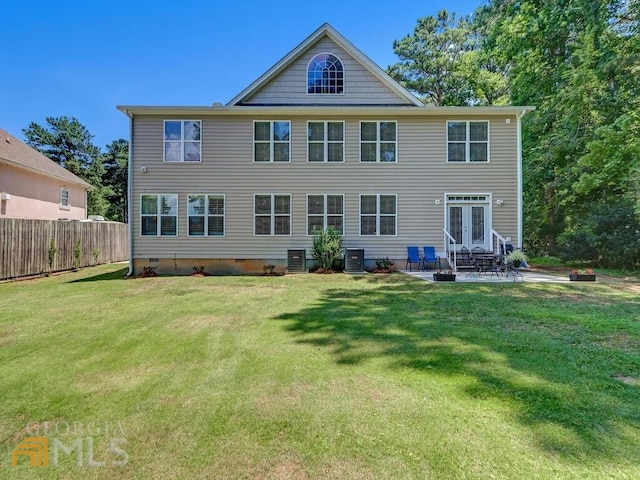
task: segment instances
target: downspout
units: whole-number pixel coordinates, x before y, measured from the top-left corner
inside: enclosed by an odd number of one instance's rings
[[[522,179],[523,171],[522,142],[521,119],[528,112],[524,108],[521,113],[517,117],[517,229],[518,243],[517,248],[522,250],[523,244],[523,177]]]
[[[129,139],[128,162],[128,179],[127,194],[128,198],[127,205],[129,244],[129,269],[127,275],[128,277],[132,276],[134,272],[133,265],[133,230],[132,225],[133,219],[132,214],[133,206],[132,208],[133,180],[133,114],[127,110],[127,115],[129,118]]]

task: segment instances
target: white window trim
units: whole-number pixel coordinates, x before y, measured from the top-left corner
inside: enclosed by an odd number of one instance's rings
[[[290,163],[292,154],[291,148],[292,140],[292,124],[291,120],[281,120],[253,120],[253,130],[252,134],[253,138],[253,159],[254,163],[262,164],[273,163],[283,164]],[[278,141],[277,143],[288,143],[289,145],[288,161],[275,161],[274,156],[274,149],[275,145],[274,134],[274,122],[285,122],[289,124],[289,140],[285,142]],[[270,145],[269,160],[267,161],[257,160],[255,155],[256,149],[255,150],[256,143],[266,143],[266,141],[260,140],[256,140],[255,135],[255,123],[269,123],[270,132],[269,147]]]
[[[175,238],[179,236],[179,195],[174,193],[145,193],[139,195],[139,202],[140,236],[143,237],[166,237]],[[175,235],[166,235],[161,234],[161,216],[175,216],[173,215],[162,215],[161,213],[160,196],[176,196],[176,231]],[[156,232],[156,235],[144,235],[142,231],[143,224],[142,220],[143,216],[152,216],[154,215],[158,217]],[[158,213],[154,214],[142,214],[142,196],[156,196],[157,207]]]
[[[293,216],[293,202],[291,193],[254,193],[253,198],[253,233],[254,237],[285,237],[292,236],[293,226],[292,222]],[[256,224],[255,220],[257,215],[266,216],[266,214],[257,214],[255,210],[255,201],[257,196],[271,196],[271,213],[269,214],[271,223],[270,228],[271,234],[256,234]],[[275,234],[275,220],[276,216],[275,212],[275,196],[289,196],[289,234]],[[279,214],[277,216],[287,216],[285,215]]]
[[[488,120],[452,120],[446,120],[445,131],[446,129],[446,142],[445,147],[446,163],[451,164],[488,164],[491,160],[490,156],[491,122]],[[470,147],[471,143],[486,143],[484,142],[471,142],[470,137],[470,125],[472,122],[479,123],[487,123],[487,138],[486,142],[487,148],[487,161],[470,161]],[[466,127],[465,154],[465,161],[450,161],[449,158],[449,148],[448,150],[449,143],[463,143],[456,141],[449,141],[448,132],[449,134],[449,123],[465,123]]]
[[[398,147],[398,143],[399,129],[397,120],[361,120],[359,123],[359,155],[361,163],[367,163],[396,164],[399,162]],[[362,141],[362,123],[376,123],[376,158],[375,162],[371,161],[362,161],[362,143],[374,143],[371,141]],[[380,127],[380,123],[395,123],[396,127],[395,132],[395,138],[394,142],[388,141],[381,142]],[[395,162],[389,162],[381,161],[380,148],[380,143],[394,143],[395,147]]]
[[[307,120],[307,162],[316,164],[327,163],[337,164],[341,163],[345,163],[345,121],[341,120]],[[342,161],[328,161],[329,146],[330,144],[339,142],[328,140],[328,123],[342,123]],[[309,140],[309,123],[324,123],[324,140],[320,141],[313,141]],[[323,144],[323,161],[311,161],[309,157],[309,148],[310,144]]]
[[[59,209],[66,210],[70,210],[70,190],[65,187],[60,187],[59,192]],[[63,193],[66,192],[66,205],[63,201]]]
[[[203,144],[202,139],[203,135],[202,128],[203,122],[199,119],[179,119],[163,119],[163,129],[162,133],[163,141],[163,163],[176,164],[180,163],[189,164],[197,164],[202,163],[202,148]],[[190,142],[199,142],[200,158],[198,161],[185,161],[184,146],[185,141],[184,136],[184,122],[198,122],[200,125],[200,140],[187,140]],[[168,140],[165,138],[166,126],[166,122],[180,122],[181,126],[181,136],[180,140],[181,146],[181,161],[166,161],[166,142],[170,141],[175,142],[179,140]]]
[[[187,237],[198,238],[208,237],[215,238],[224,238],[226,235],[226,198],[225,194],[205,193],[191,193],[187,195],[186,209],[187,208]],[[205,213],[202,215],[189,215],[189,198],[193,196],[205,196]],[[204,235],[193,235],[189,233],[189,216],[204,216]],[[208,221],[209,217],[222,217],[223,221],[223,235],[208,235]],[[208,214],[209,197],[222,197],[224,213],[222,215],[218,214]]]
[[[398,197],[397,193],[364,193],[359,195],[359,235],[363,237],[398,237]],[[394,216],[395,222],[393,235],[382,235],[380,227],[380,196],[395,196],[395,212]],[[362,216],[374,216],[371,214],[362,214],[362,196],[376,196],[376,235],[362,234]],[[385,216],[389,216],[387,213]]]
[[[330,216],[342,216],[342,236],[345,236],[345,194],[341,193],[319,193],[315,194],[307,194],[306,213],[306,225],[305,227],[308,237],[312,237],[314,235],[309,233],[309,216],[321,216],[318,214],[309,214],[309,196],[323,196],[324,207],[323,208],[323,229],[327,229],[328,225],[327,223],[328,221],[327,217],[330,215],[327,212],[327,196],[342,196],[342,215],[337,215],[331,214]]]
[[[306,95],[314,97],[319,96],[327,96],[331,97],[334,96],[345,95],[347,85],[346,80],[346,68],[344,63],[338,55],[334,53],[324,51],[326,52],[322,52],[314,54],[309,61],[305,70],[305,87]],[[337,58],[342,66],[343,78],[343,91],[340,93],[309,93],[308,88],[309,90],[308,79],[309,67],[312,61],[319,55],[331,55]]]

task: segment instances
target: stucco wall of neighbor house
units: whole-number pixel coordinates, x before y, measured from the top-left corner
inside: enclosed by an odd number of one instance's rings
[[[86,218],[86,189],[80,186],[66,181],[2,163],[0,163],[0,191],[11,195],[11,200],[0,200],[0,218],[17,218],[55,220],[60,219],[81,220]],[[60,207],[60,187],[65,187],[69,192],[69,209]]]
[[[365,258],[369,260],[379,257],[406,258],[406,245],[434,245],[439,255],[444,251],[443,228],[445,224],[446,194],[488,195],[493,228],[517,246],[517,123],[515,114],[499,116],[456,115],[452,117],[438,116],[344,116],[326,115],[245,117],[199,116],[180,117],[202,120],[202,163],[163,163],[163,116],[134,116],[132,163],[133,174],[132,221],[134,266],[148,258],[274,260],[285,261],[287,249],[305,248],[309,255],[313,237],[307,235],[307,194],[344,194],[344,247],[365,249]],[[447,163],[446,120],[488,120],[490,124],[490,163]],[[345,122],[345,163],[308,163],[307,158],[307,120],[340,120]],[[286,163],[256,163],[253,159],[253,120],[291,120],[291,161]],[[188,237],[187,198],[188,194],[225,194],[225,237]],[[360,163],[360,124],[362,120],[398,120],[397,163]],[[178,237],[140,236],[140,212],[141,194],[178,194]],[[254,194],[281,194],[291,194],[292,230],[290,236],[254,236]],[[397,194],[397,236],[360,236],[360,194]]]

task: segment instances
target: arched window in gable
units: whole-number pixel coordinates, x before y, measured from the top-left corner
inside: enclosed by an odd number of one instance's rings
[[[308,86],[307,90],[308,94],[344,94],[344,71],[342,63],[338,57],[329,53],[322,53],[315,56],[309,63],[307,71],[308,75]]]

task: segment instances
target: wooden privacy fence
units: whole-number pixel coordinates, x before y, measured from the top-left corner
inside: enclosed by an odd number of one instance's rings
[[[97,252],[97,263],[107,263],[128,260],[128,241],[127,224],[115,222],[90,222],[16,219],[0,219],[0,280],[5,279],[38,274],[49,271],[48,252],[53,238],[55,242],[56,252],[52,268],[53,271],[65,270],[74,268],[74,247],[79,239],[81,248],[80,267],[96,264],[95,255]]]

